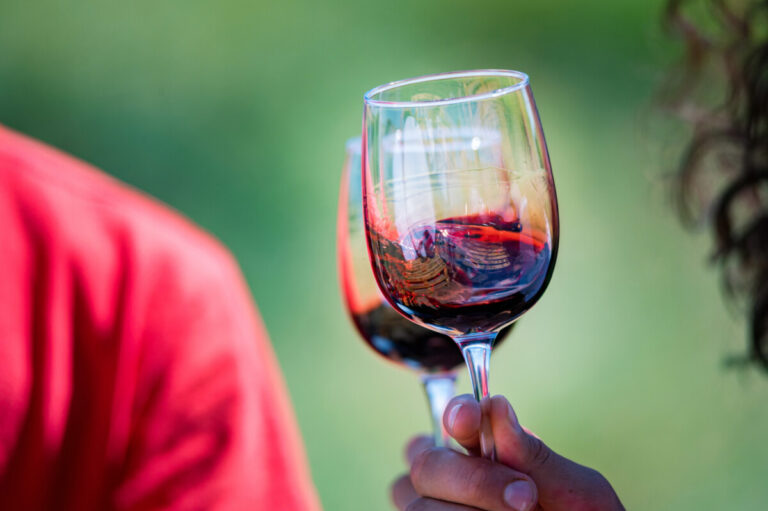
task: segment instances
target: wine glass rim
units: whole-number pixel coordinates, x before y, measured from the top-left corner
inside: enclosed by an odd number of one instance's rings
[[[397,108],[441,106],[499,97],[524,88],[529,85],[529,76],[524,72],[513,70],[491,69],[459,71],[432,74],[390,82],[373,88],[364,94],[364,104],[382,107],[393,107]],[[479,94],[432,100],[410,101],[388,101],[374,98],[377,94],[406,85],[453,78],[464,78],[474,76],[483,76],[492,77],[501,76],[519,78],[518,82],[502,88]]]

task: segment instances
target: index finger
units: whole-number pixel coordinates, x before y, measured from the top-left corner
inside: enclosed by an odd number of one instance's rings
[[[408,465],[411,465],[415,457],[419,455],[422,452],[434,446],[434,441],[431,436],[421,435],[412,438],[406,446],[405,453],[405,458]]]
[[[529,477],[506,466],[486,459],[466,455],[444,448],[434,448],[423,452],[415,459],[411,469],[411,481],[417,493],[423,496],[491,511],[530,511],[535,508],[537,500],[537,490],[535,484]]]

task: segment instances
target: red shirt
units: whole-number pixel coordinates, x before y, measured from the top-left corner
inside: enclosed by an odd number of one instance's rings
[[[181,217],[87,165],[0,126],[0,509],[7,510],[242,510],[313,511],[319,509],[279,369],[236,262],[222,246]]]

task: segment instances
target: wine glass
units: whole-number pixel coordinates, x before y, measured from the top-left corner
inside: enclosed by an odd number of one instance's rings
[[[448,445],[448,437],[442,425],[442,417],[445,406],[453,395],[457,367],[463,363],[462,353],[454,341],[448,336],[425,328],[407,320],[387,303],[378,288],[372,272],[367,251],[363,219],[361,171],[361,137],[347,140],[345,159],[340,187],[337,230],[339,271],[344,302],[354,324],[365,343],[387,360],[414,370],[420,375],[426,394],[432,417],[435,445]],[[504,338],[510,329],[504,329],[497,339],[497,344]]]
[[[461,350],[470,372],[474,393],[482,407],[481,455],[493,460],[495,453],[489,419],[488,376],[491,348],[499,330],[511,324],[534,305],[545,290],[554,268],[558,244],[559,223],[554,183],[542,129],[527,75],[518,71],[480,70],[426,76],[378,86],[365,94],[362,145],[364,219],[368,247],[376,281],[390,305],[413,322],[453,338]]]

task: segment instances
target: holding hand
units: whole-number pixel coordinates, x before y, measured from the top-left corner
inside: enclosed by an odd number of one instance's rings
[[[477,457],[479,446],[480,406],[470,395],[455,397],[445,409],[444,425],[453,438],[469,452],[469,456],[443,448],[435,448],[427,438],[416,438],[408,446],[408,460],[411,467],[410,476],[403,476],[394,483],[392,491],[395,503],[400,511],[463,511],[467,510],[506,511],[620,511],[625,510],[608,481],[597,472],[567,459],[554,452],[539,439],[521,427],[513,410],[505,398],[496,395],[491,401],[491,421],[498,459],[497,463]]]

